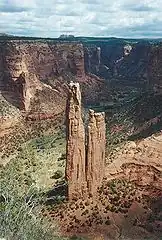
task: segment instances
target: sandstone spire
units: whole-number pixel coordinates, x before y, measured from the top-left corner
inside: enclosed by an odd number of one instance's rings
[[[66,173],[66,178],[68,182],[68,196],[70,200],[79,198],[87,196],[89,194],[95,195],[95,193],[100,185],[104,175],[105,151],[105,113],[96,113],[92,110],[89,111],[89,120],[87,138],[86,142],[85,135],[85,130],[81,114],[81,95],[78,83],[70,82],[70,88],[69,97],[67,103],[67,150]]]
[[[90,110],[89,113],[88,137],[87,146],[87,169],[86,173],[87,177],[87,184],[89,193],[94,194],[101,183],[104,176],[105,155],[105,142],[106,144],[105,137],[105,113],[96,113],[92,110]]]
[[[85,132],[83,122],[81,115],[81,95],[79,87],[79,83],[75,83],[71,82],[70,85],[70,90],[69,97],[67,105],[67,151],[66,172],[66,178],[68,182],[68,197],[71,199],[78,197],[80,197],[84,195],[84,189],[86,184],[85,171]]]

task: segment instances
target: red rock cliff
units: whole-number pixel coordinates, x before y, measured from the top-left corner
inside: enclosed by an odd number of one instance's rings
[[[61,44],[42,42],[14,41],[10,41],[0,45],[0,85],[2,93],[7,100],[16,106],[27,111],[33,110],[36,94],[36,101],[39,101],[40,106],[39,107],[44,110],[57,112],[63,111],[65,106],[67,91],[67,82],[72,75],[84,79],[85,75],[84,68],[84,54],[82,44],[69,43]],[[52,102],[56,104],[51,105]],[[49,95],[51,96],[49,100]]]
[[[64,111],[68,89],[68,83],[71,79],[76,80],[82,84],[83,88],[85,102],[90,101],[96,102],[97,92],[101,92],[101,88],[103,88],[104,81],[95,76],[85,75],[85,70],[84,49],[83,44],[77,43],[62,43],[34,41],[8,41],[0,44],[0,88],[4,97],[12,104],[21,109],[32,113],[38,110],[38,108],[43,112],[47,112],[58,113]]]

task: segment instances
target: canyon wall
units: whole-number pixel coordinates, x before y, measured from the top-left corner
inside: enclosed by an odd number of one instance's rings
[[[38,112],[36,111],[58,113],[63,111],[65,107],[68,89],[68,83],[72,80],[80,82],[83,89],[85,101],[95,102],[98,91],[99,93],[103,89],[104,81],[98,77],[90,74],[85,74],[84,48],[82,43],[59,43],[35,41],[5,41],[0,43],[0,89],[4,97],[11,103],[20,109],[29,112]]]
[[[41,44],[21,42],[16,42],[7,42],[0,46],[1,55],[0,75],[1,91],[4,97],[10,102],[14,105],[22,110],[30,111],[33,107],[32,104],[34,101],[39,102],[39,107],[37,102],[37,107],[41,108],[42,110],[48,106],[48,109],[54,111],[60,112],[63,111],[62,102],[66,101],[64,91],[61,92],[54,88],[54,89],[50,86],[42,82],[42,80],[45,80],[45,73],[48,77],[51,73],[51,69],[53,69],[53,60],[51,57],[49,47],[45,44]],[[56,106],[51,102],[55,102],[57,105],[57,109]]]
[[[57,112],[63,111],[65,106],[67,91],[66,81],[69,77],[68,74],[75,75],[79,78],[84,76],[84,62],[82,46],[81,44],[53,44],[42,42],[10,41],[8,42],[0,43],[0,84],[1,90],[5,98],[16,106],[27,111],[33,110],[34,106],[34,102],[39,102],[40,107],[43,111],[47,110]],[[61,77],[65,74],[68,77]],[[38,108],[38,103],[36,107]]]
[[[133,41],[135,42],[120,40],[111,40],[107,42],[105,41],[98,41],[92,44],[87,43],[84,45],[85,49],[85,66],[86,72],[90,72],[94,74],[107,80],[113,80],[117,79],[123,83],[128,84],[144,85],[145,88],[148,85],[158,85],[158,86],[162,85],[161,76],[161,70],[160,66],[161,62],[161,55],[160,55],[162,47],[161,43],[151,43],[148,41]]]
[[[154,86],[155,91],[162,93],[162,67],[161,69],[162,61],[161,55],[162,53],[162,44],[158,44],[160,45],[156,45],[153,47],[152,48],[150,55],[149,63],[148,65],[148,69],[149,83]]]
[[[123,79],[130,81],[135,80],[138,78],[144,78],[147,71],[147,66],[149,57],[149,53],[151,50],[151,44],[147,43],[133,43],[129,43],[122,41],[113,40],[108,42],[98,42],[90,46],[87,45],[85,48],[85,53],[86,70],[106,79],[109,79],[115,77]]]
[[[161,94],[161,88],[162,84],[161,77],[161,57],[160,53],[162,48],[160,43],[155,44],[144,41],[143,42],[112,39],[107,41],[68,42],[40,40],[39,41],[9,40],[0,41],[0,91],[4,98],[11,104],[21,110],[26,112],[27,115],[31,116],[40,114],[53,115],[64,112],[68,91],[68,85],[71,80],[80,83],[83,98],[81,99],[85,105],[98,105],[102,104],[107,106],[109,102],[115,103],[116,99],[120,103],[118,96],[132,96],[131,92],[133,88],[140,91],[150,90],[157,94]]]
[[[71,82],[69,95],[67,103],[67,136],[66,173],[66,177],[68,184],[68,199],[76,199],[87,196],[90,193],[93,197],[97,191],[97,189],[100,185],[104,176],[105,160],[105,142],[106,144],[105,135],[105,117],[104,113],[96,113],[92,110],[89,111],[89,115],[88,134],[86,139],[85,135],[85,127],[83,123],[82,117],[81,106],[81,95],[79,87],[79,83],[75,83]]]

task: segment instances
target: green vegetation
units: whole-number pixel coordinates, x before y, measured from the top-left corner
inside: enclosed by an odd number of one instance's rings
[[[0,209],[1,213],[0,220],[0,238],[4,238],[7,240],[62,240],[68,240],[68,238],[59,237],[58,228],[54,218],[52,221],[43,214],[44,204],[48,200],[48,195],[54,184],[62,186],[65,182],[63,177],[64,175],[64,166],[60,166],[59,164],[65,162],[65,137],[63,132],[59,131],[58,132],[46,135],[41,134],[41,136],[30,140],[22,144],[10,157],[10,161],[5,166],[1,168],[0,195]],[[57,189],[56,192],[55,199],[53,199],[54,205],[52,207],[65,201],[65,194],[61,192]],[[75,237],[69,239],[83,239]],[[8,158],[5,154],[3,158]],[[59,181],[56,179],[59,178]]]
[[[64,151],[65,145],[64,134],[57,132],[55,134],[49,135],[41,135],[41,136],[28,141],[22,144],[10,157],[10,161],[5,166],[1,168],[1,180],[0,184],[1,188],[0,195],[0,208],[1,212],[0,223],[0,237],[3,237],[8,240],[30,240],[49,239],[53,240],[58,239],[64,239],[59,236],[55,222],[55,221],[51,224],[48,219],[44,218],[41,213],[42,205],[44,201],[44,193],[50,189],[56,180],[51,178],[54,172],[60,175],[60,177],[63,176],[64,171],[63,167],[58,167],[57,160],[63,155],[59,154]],[[3,161],[8,158],[4,153],[4,157]]]
[[[44,220],[40,214],[38,205],[39,201],[39,194],[36,188],[30,188],[25,194],[21,194],[21,188],[19,185],[19,180],[14,180],[15,174],[13,177],[10,172],[10,174],[6,175],[1,182],[1,206],[0,229],[0,237],[3,237],[8,240],[13,239],[15,240],[22,239],[26,240],[31,239],[39,240],[40,239],[52,240],[56,239],[60,239],[59,237],[55,237],[54,230],[50,226],[49,222],[45,218]],[[14,174],[14,172],[11,173]]]
[[[63,172],[61,170],[57,170],[57,172],[56,170],[51,178],[54,179],[58,179],[62,177],[63,176]]]
[[[51,227],[47,219],[43,219],[42,215],[40,214],[41,210],[41,204],[43,201],[43,194],[42,189],[38,186],[34,182],[30,171],[25,171],[26,163],[30,164],[27,168],[28,170],[31,165],[35,166],[35,161],[34,163],[29,154],[25,159],[21,158],[14,160],[5,167],[1,172],[2,177],[0,182],[1,188],[0,196],[1,204],[0,230],[0,237],[3,237],[8,240],[13,239],[26,239],[24,240],[32,239],[36,240],[43,239],[49,239],[53,240],[57,239],[61,239],[56,232],[56,226]],[[21,160],[23,162],[18,162]]]
[[[108,182],[107,181],[103,181],[103,185],[100,187],[98,191],[99,195],[99,199],[102,203],[106,204],[105,210],[107,211],[116,212],[116,213],[120,212],[124,214],[126,214],[131,205],[135,198],[136,196],[138,200],[140,200],[140,196],[137,195],[139,194],[134,184],[126,180],[122,179],[118,180],[117,178],[116,180],[112,180]],[[121,200],[122,198],[122,202]]]
[[[85,119],[85,124],[87,124],[87,113],[89,108],[91,108],[98,112],[105,112],[107,125],[106,128],[107,150],[108,154],[112,153],[121,146],[121,144],[128,140],[134,140],[146,137],[160,130],[162,125],[162,119],[161,115],[162,109],[161,105],[159,104],[162,100],[161,95],[156,95],[150,90],[144,92],[138,90],[133,87],[128,87],[122,90],[115,86],[110,94],[112,99],[111,103],[109,102],[105,103],[101,101],[98,105],[92,106],[87,106],[85,113],[86,118]]]
[[[0,117],[2,117],[2,118],[7,116],[11,116],[9,117],[13,116],[16,117],[14,116],[18,116],[19,112],[19,110],[17,108],[10,104],[9,103],[2,95],[0,92]]]
[[[64,238],[60,236],[57,230],[57,227],[54,222],[52,223],[46,218],[41,214],[41,207],[43,200],[43,193],[33,184],[24,188],[22,187],[23,185],[22,179],[17,177],[17,170],[13,168],[11,169],[9,168],[3,171],[3,176],[0,183],[1,184],[0,197],[0,209],[1,213],[0,220],[0,238],[4,238],[7,240],[67,240],[70,238]],[[82,238],[73,237],[69,239],[81,240]]]

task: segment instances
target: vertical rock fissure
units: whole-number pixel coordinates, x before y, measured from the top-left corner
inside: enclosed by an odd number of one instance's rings
[[[68,183],[68,199],[84,198],[90,194],[95,196],[97,189],[100,185],[104,175],[105,148],[105,117],[104,113],[96,113],[92,110],[89,111],[89,121],[87,133],[85,137],[85,130],[82,118],[81,107],[81,94],[79,84],[71,82],[69,86],[70,87],[69,96],[67,103],[67,148],[66,175],[66,179]]]

